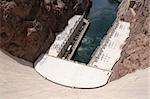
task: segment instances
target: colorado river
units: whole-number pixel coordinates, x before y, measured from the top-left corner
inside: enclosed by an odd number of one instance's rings
[[[117,10],[118,4],[117,0],[92,0],[92,6],[89,13],[88,17],[90,24],[89,28],[86,33],[81,42],[81,43],[76,51],[74,56],[73,59],[75,61],[81,62],[86,64],[90,61],[92,53],[94,52],[97,47],[98,45],[99,47],[100,42],[107,33],[107,30],[110,28],[116,17]]]

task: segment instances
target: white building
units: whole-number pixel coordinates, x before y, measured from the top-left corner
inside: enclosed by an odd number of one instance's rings
[[[55,42],[53,43],[49,50],[47,54],[51,56],[59,57],[61,58],[65,53],[65,52],[68,48],[73,40],[73,39],[78,32],[79,34],[79,29],[80,29],[83,23],[83,16],[79,15],[75,15],[75,16],[71,18],[68,22],[68,24],[64,30],[56,36]]]

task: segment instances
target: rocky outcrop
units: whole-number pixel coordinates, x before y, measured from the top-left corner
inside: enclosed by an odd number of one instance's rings
[[[120,19],[127,21],[131,23],[131,25],[130,30],[131,28],[130,36],[127,41],[127,43],[123,49],[122,55],[120,59],[116,64],[114,67],[113,72],[113,74],[111,78],[111,81],[119,78],[129,73],[133,72],[138,69],[142,69],[146,68],[150,66],[150,9],[149,4],[150,6],[150,1],[148,0],[135,0],[136,2],[131,4],[128,10],[122,16],[118,16],[120,17]],[[133,5],[134,3],[134,7]]]
[[[7,51],[13,55],[24,59],[33,62],[39,55],[47,50],[55,40],[56,33],[62,31],[67,24],[69,18],[76,14],[82,14],[87,8],[89,4],[89,0],[1,0],[0,3],[0,48],[1,48]]]

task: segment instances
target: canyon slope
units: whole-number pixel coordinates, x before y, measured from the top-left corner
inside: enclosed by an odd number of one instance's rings
[[[40,54],[45,52],[51,45],[54,41],[57,33],[61,32],[64,29],[68,22],[68,19],[72,17],[73,15],[78,14],[83,14],[87,9],[89,5],[89,0],[1,0],[0,3],[0,48],[6,51],[7,51],[13,55],[31,62],[34,62],[35,60]]]
[[[128,10],[120,16],[119,15],[120,19],[127,21],[131,23],[130,31],[130,35],[128,39],[127,38],[127,42],[123,49],[122,55],[120,59],[115,65],[113,70],[113,74],[110,81],[118,79],[123,76],[127,74],[135,71],[138,69],[144,69],[150,66],[150,1],[148,0],[135,0],[136,2],[134,8],[133,7],[134,11],[132,9],[128,8]],[[122,0],[124,3],[128,1],[129,0]],[[132,5],[133,4],[129,5],[132,6]],[[132,14],[131,12],[132,10]]]

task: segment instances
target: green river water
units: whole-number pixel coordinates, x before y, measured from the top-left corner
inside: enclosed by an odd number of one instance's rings
[[[103,38],[107,33],[108,29],[110,28],[116,17],[117,10],[118,4],[117,0],[92,0],[92,6],[89,13],[88,17],[90,24],[89,29],[87,31],[80,44],[74,55],[72,60],[87,64],[90,61],[91,57],[92,54],[100,43]]]

